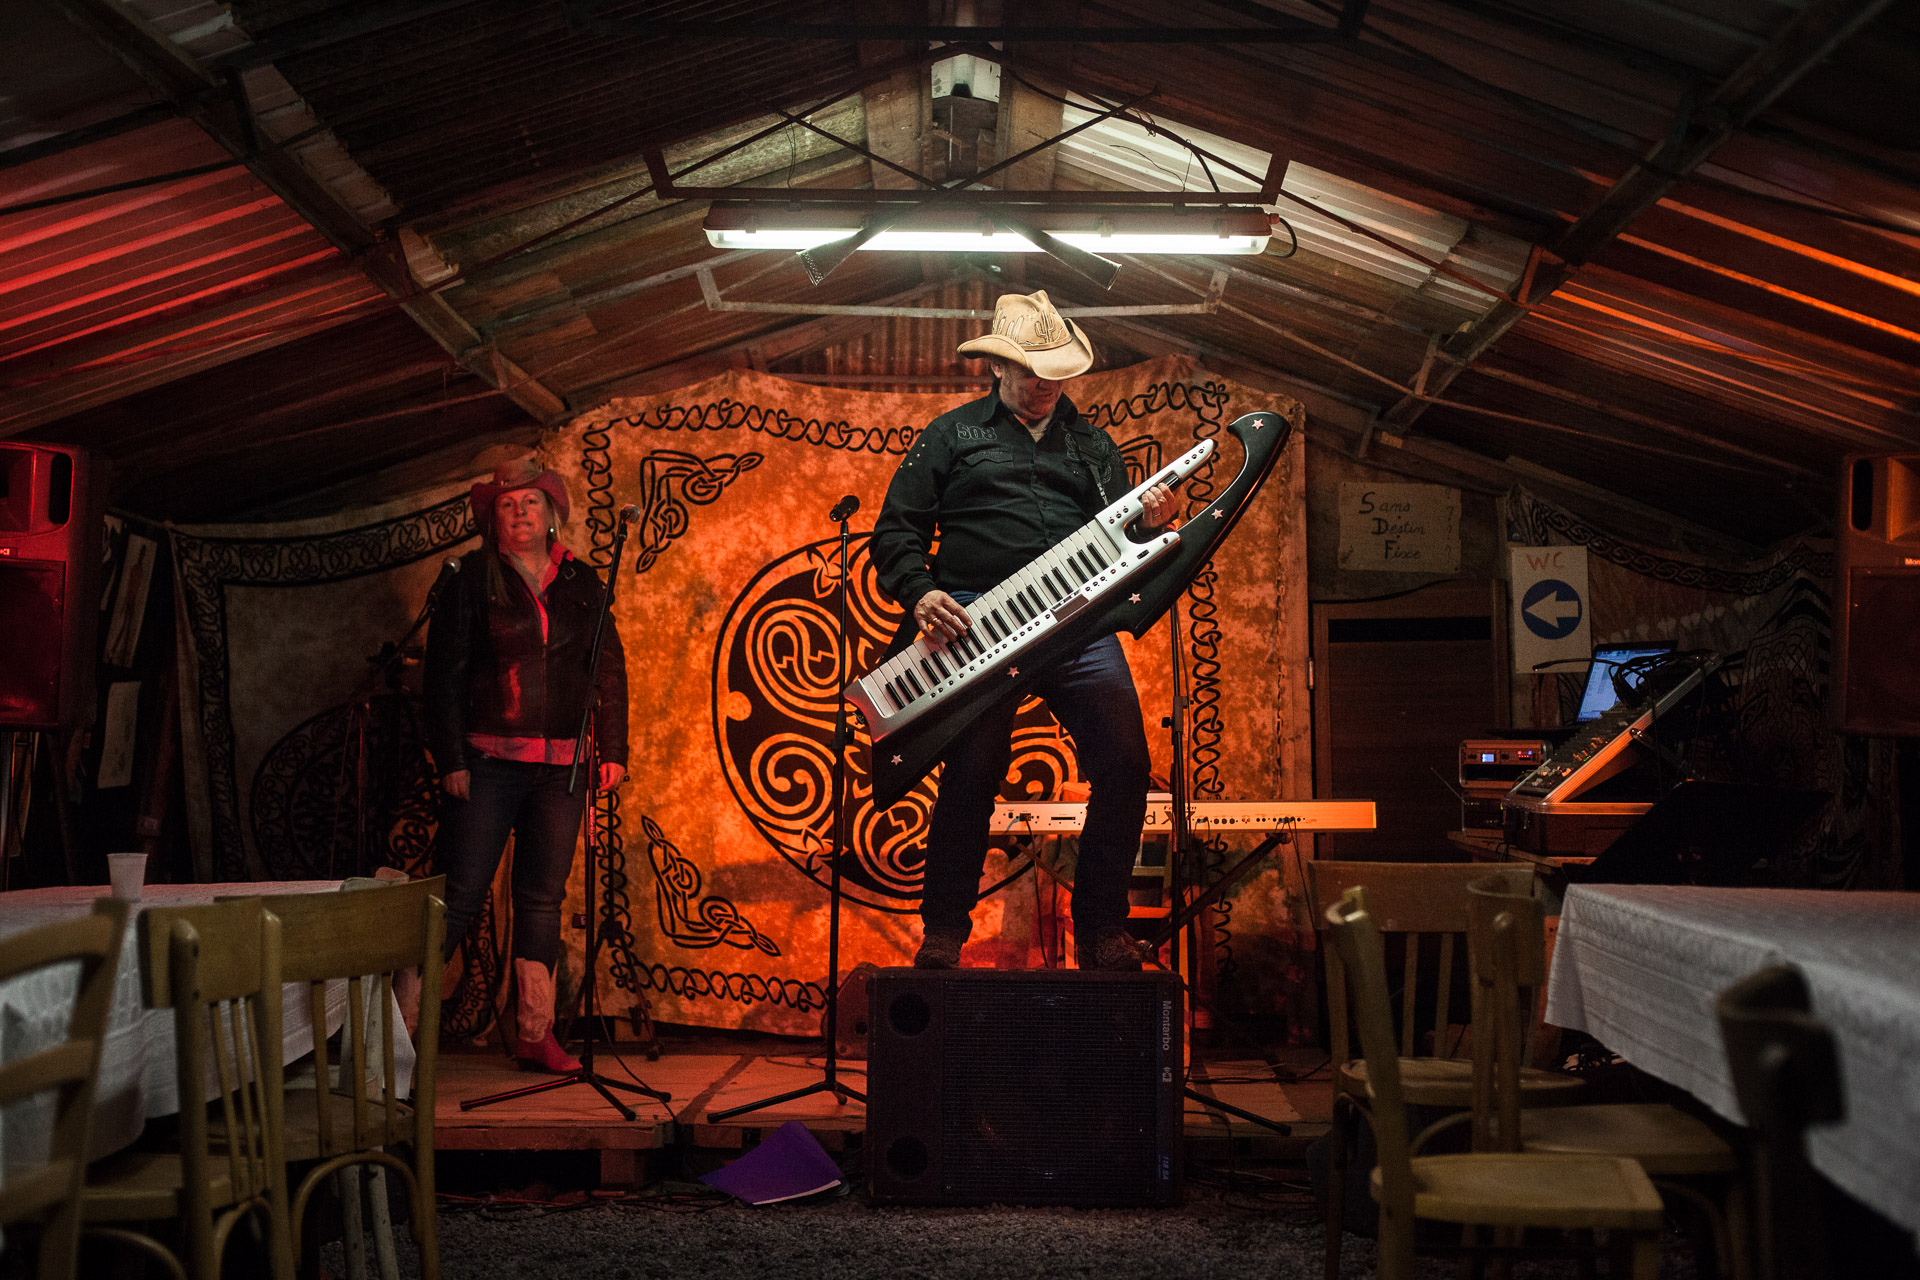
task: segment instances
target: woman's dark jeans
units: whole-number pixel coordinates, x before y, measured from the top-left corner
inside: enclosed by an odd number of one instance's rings
[[[584,774],[574,795],[567,794],[569,766],[517,762],[476,755],[471,766],[470,798],[464,802],[443,793],[434,856],[436,869],[447,876],[446,954],[460,945],[487,896],[510,832],[516,841],[511,875],[512,957],[554,966],[559,958],[561,912],[588,789]]]

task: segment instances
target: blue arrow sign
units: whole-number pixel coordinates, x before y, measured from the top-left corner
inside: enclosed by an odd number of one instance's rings
[[[1573,586],[1561,580],[1543,579],[1532,586],[1523,598],[1521,613],[1524,623],[1532,633],[1544,640],[1559,640],[1571,634],[1579,625],[1584,613],[1583,601]]]

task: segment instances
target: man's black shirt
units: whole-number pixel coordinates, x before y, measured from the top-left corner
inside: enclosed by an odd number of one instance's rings
[[[1054,546],[1132,488],[1123,458],[1108,434],[1085,420],[1067,397],[1061,395],[1045,433],[1038,442],[994,393],[935,418],[920,437],[892,479],[868,548],[883,592],[909,611],[930,590],[983,592]],[[928,554],[937,534],[940,548],[930,569]]]

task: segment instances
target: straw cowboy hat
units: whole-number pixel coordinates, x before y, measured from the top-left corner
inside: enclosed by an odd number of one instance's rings
[[[543,468],[531,456],[502,463],[496,470],[492,482],[477,482],[471,487],[470,498],[476,526],[484,533],[492,524],[494,502],[501,494],[526,489],[538,489],[547,495],[554,509],[558,524],[565,524],[569,518],[570,502],[564,481],[555,471]]]
[[[1043,289],[1030,295],[1006,294],[997,299],[992,332],[959,345],[958,353],[1007,360],[1024,366],[1042,379],[1059,380],[1075,377],[1090,368],[1095,357],[1089,339],[1077,325],[1059,314]]]

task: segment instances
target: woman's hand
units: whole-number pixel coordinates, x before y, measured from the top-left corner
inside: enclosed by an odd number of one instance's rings
[[[915,622],[935,648],[942,648],[967,632],[971,625],[970,617],[961,605],[948,593],[936,589],[928,592],[917,601],[913,610]]]
[[[446,793],[454,798],[465,801],[470,799],[470,789],[471,771],[463,769],[446,773],[441,780],[441,786]]]
[[[624,780],[626,776],[626,768],[621,764],[609,762],[602,762],[599,767],[599,786],[601,790],[612,790],[618,787]]]
[[[1155,530],[1163,529],[1173,521],[1178,509],[1177,499],[1172,490],[1165,484],[1155,484],[1143,496],[1143,513],[1142,524],[1145,528]]]

